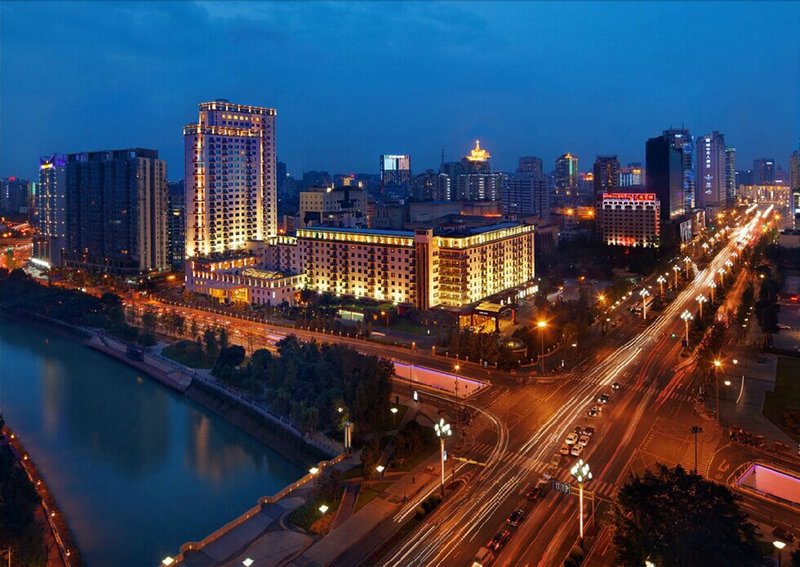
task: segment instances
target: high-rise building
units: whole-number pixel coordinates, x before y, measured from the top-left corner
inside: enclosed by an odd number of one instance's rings
[[[578,186],[578,157],[568,153],[558,157],[555,163],[555,192],[557,196],[575,196]]]
[[[638,247],[656,247],[660,245],[660,204],[656,197],[655,193],[605,193],[597,196],[596,205],[597,236],[607,245]]]
[[[736,150],[732,147],[726,147],[725,152],[725,163],[726,175],[725,179],[726,195],[726,206],[730,207],[734,205],[736,196]]]
[[[14,215],[27,214],[32,192],[31,182],[27,180],[14,177],[0,179],[0,214],[9,215]]]
[[[166,162],[159,159],[157,150],[135,148],[130,149],[68,154],[66,167],[67,249],[65,261],[67,265],[114,272],[122,274],[169,270],[167,220],[168,202]]]
[[[168,240],[168,261],[173,270],[180,270],[184,265],[186,218],[185,195],[184,181],[180,181],[168,183],[168,190],[169,208],[167,218]]]
[[[792,194],[791,195],[791,212],[794,218],[794,228],[800,228],[800,149],[793,151],[790,160],[790,186]]]
[[[694,140],[687,128],[671,128],[663,131],[663,136],[667,137],[675,148],[682,152],[684,207],[687,212],[696,207],[696,176]]]
[[[484,200],[495,201],[500,200],[501,196],[501,192],[506,174],[500,173],[469,173],[459,175],[456,179],[455,192],[458,201],[480,201]]]
[[[541,158],[533,156],[524,156],[518,158],[518,162],[517,173],[528,173],[533,174],[538,177],[543,177],[543,163]]]
[[[709,135],[698,137],[696,146],[697,154],[697,207],[724,207],[727,203],[727,188],[726,147],[724,136],[715,130]]]
[[[37,224],[39,229],[39,234],[34,238],[32,257],[40,263],[57,267],[62,265],[62,256],[67,247],[66,157],[60,153],[40,158],[39,173],[39,181],[35,203]]]
[[[640,162],[633,162],[622,168],[621,166],[619,186],[630,190],[643,190],[645,181],[644,168]]]
[[[242,249],[249,240],[263,240],[277,235],[277,176],[275,128],[276,109],[231,103],[224,99],[199,104],[199,122],[184,126],[185,156],[186,224],[186,258]]]
[[[411,173],[410,156],[405,154],[385,154],[380,156],[380,168],[381,184],[382,188],[388,185],[402,186],[409,184],[411,177]]]
[[[676,219],[685,213],[685,201],[683,189],[683,156],[681,150],[675,148],[669,137],[663,135],[646,140],[646,146],[645,183],[647,191],[654,193],[660,204],[660,214],[662,220]]]
[[[620,164],[616,155],[611,156],[597,156],[593,169],[594,181],[594,192],[596,196],[605,193],[611,193],[615,192],[619,189],[620,177]]]
[[[342,186],[334,189],[330,187],[320,188],[314,188],[300,193],[299,227],[316,226],[327,226],[353,228],[367,226],[367,192],[356,186]]]
[[[491,154],[480,146],[480,141],[476,140],[475,146],[470,152],[470,154],[462,158],[461,162],[466,173],[490,173],[492,168],[490,164]]]
[[[533,215],[546,219],[549,215],[549,197],[546,179],[542,176],[529,172],[519,172],[507,178],[502,191],[502,197],[503,213],[510,215]]]
[[[752,184],[757,185],[772,185],[775,180],[775,160],[770,158],[759,158],[754,160],[753,169]]]

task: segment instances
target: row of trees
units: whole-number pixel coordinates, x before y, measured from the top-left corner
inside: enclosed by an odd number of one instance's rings
[[[394,371],[392,363],[384,358],[364,355],[347,346],[302,342],[292,335],[278,342],[278,357],[264,349],[259,349],[245,362],[242,347],[230,346],[221,350],[213,371],[222,381],[253,396],[264,400],[278,413],[289,416],[297,425],[306,430],[334,431],[341,427],[343,418],[349,416],[360,436],[376,430],[389,413],[390,379]]]

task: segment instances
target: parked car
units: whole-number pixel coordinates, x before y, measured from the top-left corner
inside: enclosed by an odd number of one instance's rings
[[[582,435],[579,439],[577,443],[579,445],[585,447],[589,442],[590,441],[590,437],[585,435]]]
[[[494,536],[487,545],[488,548],[494,551],[500,551],[511,537],[511,532],[506,529],[502,529],[494,535]]]
[[[558,453],[554,453],[552,457],[550,462],[550,466],[558,467],[561,463],[561,455]]]
[[[584,447],[585,446],[583,446],[579,444],[576,444],[572,446],[571,451],[572,456],[579,457],[583,451]]]
[[[559,450],[560,454],[565,455],[569,455],[570,453],[570,446],[566,444],[563,444]]]
[[[574,432],[572,432],[567,435],[565,442],[568,445],[572,445],[576,443],[578,439],[578,434]]]
[[[595,428],[590,426],[587,426],[582,428],[582,435],[586,436],[591,437],[595,434]]]
[[[515,527],[519,526],[525,518],[525,512],[521,509],[517,509],[512,512],[512,514],[508,517],[507,522],[511,526]]]

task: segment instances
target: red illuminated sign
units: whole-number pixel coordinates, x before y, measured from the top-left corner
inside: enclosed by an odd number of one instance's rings
[[[603,199],[621,199],[637,201],[655,201],[656,197],[655,193],[603,193]]]

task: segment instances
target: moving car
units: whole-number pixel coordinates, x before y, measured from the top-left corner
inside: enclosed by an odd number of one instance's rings
[[[582,435],[579,439],[577,443],[579,445],[584,447],[588,444],[590,440],[589,436],[586,435]]]
[[[534,502],[545,495],[547,491],[549,485],[547,481],[540,479],[536,486],[532,487],[526,493],[526,498],[530,501]]]
[[[512,514],[508,517],[507,522],[511,526],[515,527],[519,526],[525,518],[525,512],[521,509],[517,509],[512,512]]]
[[[592,406],[591,410],[593,410],[599,413],[602,411],[602,406],[596,405],[594,406]]]
[[[587,411],[587,416],[591,418],[595,418],[599,416],[599,411],[595,408],[594,407]]]
[[[587,426],[582,428],[582,434],[583,436],[592,437],[595,433],[595,428],[590,426]]]
[[[550,466],[558,467],[561,463],[561,455],[558,453],[554,453],[552,457],[550,462]]]
[[[566,444],[563,444],[559,450],[560,454],[565,455],[569,455],[570,453],[570,446]]]
[[[614,390],[619,390],[621,386],[619,382],[614,382],[613,384],[612,382],[611,389]]]
[[[583,451],[584,447],[585,446],[583,446],[579,444],[576,444],[572,446],[571,452],[572,456],[579,457]]]
[[[478,551],[475,557],[473,562],[472,567],[485,567],[491,563],[494,559],[494,556],[490,550],[486,547],[481,547]]]
[[[511,533],[508,529],[503,529],[498,532],[494,536],[486,546],[491,550],[496,551],[500,551],[511,537]]]
[[[601,404],[605,404],[609,402],[609,398],[608,394],[603,393],[598,396],[596,401]]]
[[[576,443],[578,439],[578,434],[574,432],[572,432],[567,435],[565,442],[568,445],[572,445]]]

